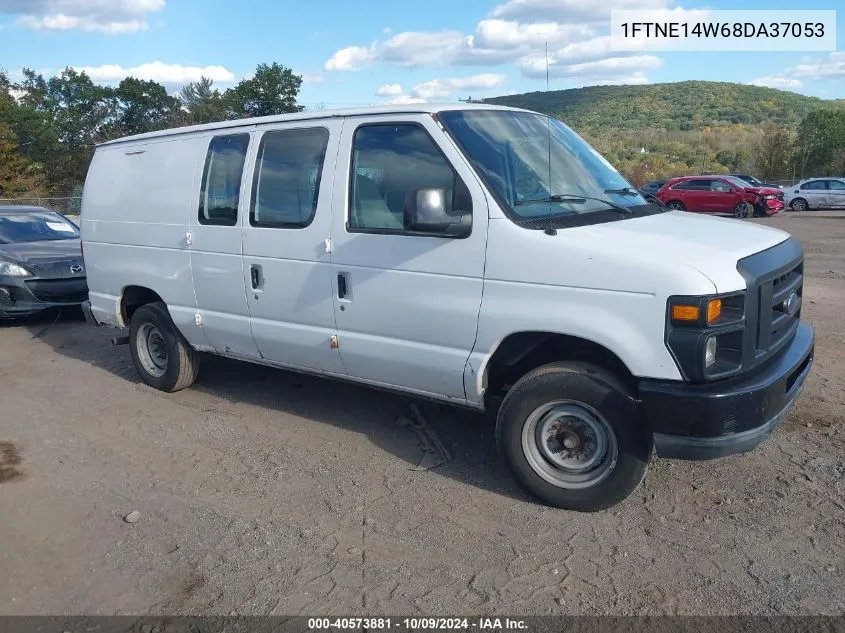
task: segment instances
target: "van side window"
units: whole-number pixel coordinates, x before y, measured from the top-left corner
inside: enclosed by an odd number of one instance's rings
[[[259,227],[300,228],[308,226],[312,221],[317,207],[321,175],[330,133],[324,128],[312,128],[266,132],[263,136],[259,148],[257,163],[252,188],[252,199],[250,213],[250,225]]]
[[[200,224],[212,225],[235,226],[237,219],[241,183],[249,138],[248,134],[213,137],[210,143],[204,170],[200,196],[199,219]]]
[[[418,188],[441,188],[446,190],[447,210],[471,211],[471,199],[468,190],[429,135],[421,126],[413,124],[374,124],[360,126],[355,133],[353,143],[348,231],[381,231],[389,233],[413,233],[405,228],[404,213],[406,202]]]

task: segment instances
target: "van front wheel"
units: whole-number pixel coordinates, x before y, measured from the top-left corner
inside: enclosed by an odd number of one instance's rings
[[[587,363],[562,362],[542,366],[525,375],[508,392],[497,417],[496,436],[500,451],[522,485],[550,505],[566,509],[591,512],[605,509],[621,501],[633,492],[644,478],[652,450],[652,440],[626,387],[611,372]]]
[[[199,367],[199,355],[190,345],[178,330],[170,317],[165,304],[158,302],[139,307],[131,317],[129,339],[131,356],[136,369],[144,382],[148,385],[165,392],[174,392],[189,387],[197,378]]]

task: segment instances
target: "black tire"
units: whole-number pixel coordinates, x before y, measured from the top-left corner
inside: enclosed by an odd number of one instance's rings
[[[600,511],[619,503],[633,492],[644,478],[652,452],[652,437],[645,425],[629,391],[621,381],[608,371],[590,364],[574,362],[559,362],[540,367],[523,376],[509,391],[500,409],[496,426],[496,437],[499,450],[520,483],[529,491],[550,505],[560,508],[586,512]],[[537,472],[524,446],[524,436],[531,437],[530,421],[534,413],[551,403],[566,401],[597,413],[615,437],[615,459],[606,458],[608,472],[595,482],[584,487],[566,487],[552,483]],[[544,467],[556,470],[556,465],[547,460]]]
[[[686,211],[686,207],[681,201],[677,200],[673,200],[666,204],[666,207],[672,210]]]
[[[809,207],[809,206],[806,200],[802,198],[796,198],[791,201],[790,207],[793,211],[798,212],[806,211]]]
[[[178,330],[172,320],[164,303],[157,302],[144,305],[138,308],[131,317],[129,339],[130,350],[133,362],[141,378],[148,385],[164,392],[175,392],[186,388],[193,384],[198,374],[200,362],[200,357]],[[149,339],[152,334],[158,343],[157,348],[162,351],[166,351],[166,361],[164,366],[156,366],[157,371],[151,371],[150,362],[154,362],[151,356],[145,356],[144,347],[149,348]]]
[[[754,213],[754,207],[749,203],[745,201],[738,203],[733,212],[733,216],[736,218],[744,218],[753,217]]]

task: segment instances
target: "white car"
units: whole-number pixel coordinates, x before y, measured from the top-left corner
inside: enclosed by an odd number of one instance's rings
[[[784,188],[784,203],[795,211],[804,211],[808,209],[845,208],[845,178],[811,178],[803,181],[794,186]]]
[[[769,227],[675,211],[648,202],[601,156],[565,124],[533,112],[492,106],[419,104],[254,118],[150,133],[99,145],[88,172],[82,207],[82,237],[90,291],[85,317],[96,323],[126,329],[133,362],[143,382],[166,392],[186,388],[196,380],[202,352],[355,382],[496,414],[496,441],[519,482],[550,505],[585,511],[607,508],[629,495],[641,483],[654,448],[665,458],[708,459],[751,450],[770,435],[796,401],[812,365],[815,333],[801,317],[804,249],[788,233]]]

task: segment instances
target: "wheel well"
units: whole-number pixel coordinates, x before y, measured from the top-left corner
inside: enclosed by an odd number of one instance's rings
[[[501,398],[516,381],[528,372],[547,363],[570,360],[588,362],[608,370],[633,389],[636,384],[636,380],[622,360],[615,354],[601,345],[589,340],[567,335],[547,332],[520,332],[507,336],[495,351],[486,368],[486,397]]]
[[[124,323],[128,325],[135,311],[140,307],[149,303],[162,302],[161,297],[151,289],[140,286],[127,286],[123,292],[121,300],[121,316]]]

